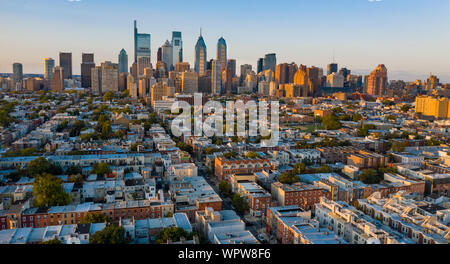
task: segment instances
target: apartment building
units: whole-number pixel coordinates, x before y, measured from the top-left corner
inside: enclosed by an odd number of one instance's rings
[[[346,163],[347,159],[350,155],[358,153],[361,150],[354,147],[346,146],[342,147],[329,147],[317,148],[317,150],[321,152],[321,156],[329,163],[338,163],[336,162]]]
[[[388,164],[388,160],[389,158],[383,155],[371,152],[363,151],[359,151],[359,153],[352,154],[348,157],[347,162],[348,165],[354,166],[360,168],[373,168],[386,167]]]
[[[224,180],[228,175],[237,174],[251,174],[256,172],[260,172],[264,170],[269,170],[273,168],[270,164],[270,160],[266,158],[262,159],[247,159],[243,158],[235,159],[228,159],[224,157],[215,157],[215,175],[219,181]]]
[[[274,182],[271,186],[271,190],[273,198],[277,201],[280,206],[285,206],[296,205],[300,207],[305,210],[311,210],[314,206],[314,205],[320,201],[320,197],[324,196],[330,198],[331,193],[323,189],[308,184],[302,183],[296,183],[291,185],[285,184],[278,182]]]

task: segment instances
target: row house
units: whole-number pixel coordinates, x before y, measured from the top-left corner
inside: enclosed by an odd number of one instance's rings
[[[319,202],[321,197],[331,198],[331,193],[323,189],[308,184],[302,183],[296,183],[291,185],[285,184],[279,182],[275,182],[271,184],[272,197],[277,201],[279,205],[284,206],[297,205],[306,210],[311,210],[315,204]]]
[[[270,164],[270,160],[266,158],[262,159],[227,159],[224,157],[215,157],[215,175],[219,181],[224,180],[228,175],[237,174],[252,174],[256,172],[260,172],[264,170],[271,170],[272,168]]]

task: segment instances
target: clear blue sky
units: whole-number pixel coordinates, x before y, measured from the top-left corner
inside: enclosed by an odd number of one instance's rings
[[[408,80],[422,78],[432,72],[438,74],[442,80],[450,82],[450,0],[384,0],[380,1],[358,0],[220,0],[173,0],[167,1],[151,0],[0,0],[0,23],[2,27],[0,46],[0,72],[12,72],[12,62],[23,62],[25,73],[43,73],[43,57],[53,57],[59,64],[58,51],[73,51],[73,74],[80,74],[81,52],[94,52],[96,64],[109,59],[116,63],[119,51],[125,47],[131,61],[133,54],[133,19],[137,19],[139,31],[152,34],[152,61],[156,59],[157,48],[170,38],[172,30],[183,31],[184,59],[193,65],[194,47],[201,26],[208,49],[208,58],[215,58],[217,39],[222,36],[227,40],[229,58],[237,59],[238,65],[248,63],[255,66],[257,59],[267,53],[276,52],[278,62],[293,62],[325,68],[332,58],[333,49],[340,67],[345,66],[357,72],[363,73],[374,68],[377,64],[384,63],[390,72],[390,79],[404,78]]]

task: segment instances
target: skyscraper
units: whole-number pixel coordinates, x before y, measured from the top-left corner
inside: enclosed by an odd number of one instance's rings
[[[55,68],[55,61],[51,58],[44,58],[44,79],[47,80],[51,80],[52,78],[52,70],[54,66]]]
[[[387,73],[387,69],[384,64],[381,64],[377,66],[377,68],[373,71],[372,71],[368,78],[367,93],[370,95],[378,96],[382,96],[386,94],[386,90],[388,81]]]
[[[169,41],[167,39],[166,41],[161,48],[161,58],[162,60],[166,65],[168,71],[172,71],[174,67],[173,64],[173,48]]]
[[[150,57],[145,56],[141,57],[139,55],[137,65],[137,76],[138,78],[144,74],[144,69],[147,68],[152,68],[152,63],[151,65]]]
[[[220,95],[221,93],[221,74],[222,76],[221,66],[220,62],[217,60],[213,60],[212,65],[212,74],[211,83],[212,81],[211,89],[212,93],[216,95]]]
[[[264,60],[263,65],[264,63],[264,70],[268,70],[269,69],[275,72],[275,70],[277,62],[276,58],[276,54],[272,53],[270,54],[266,54]]]
[[[122,49],[119,54],[118,60],[119,64],[119,73],[128,73],[128,56],[126,51],[124,50],[126,49]]]
[[[220,63],[221,67],[221,71],[222,71],[226,68],[227,62],[227,47],[225,39],[222,37],[218,40],[217,47],[217,61]]]
[[[192,94],[198,92],[198,81],[199,77],[197,73],[195,72],[183,72],[181,77],[182,83],[182,92],[185,94]]]
[[[277,64],[275,71],[275,79],[278,83],[279,84],[283,84],[288,83],[289,77],[288,65],[287,63]]]
[[[60,52],[59,59],[60,59],[60,63],[59,66],[64,68],[64,79],[72,79],[72,53]]]
[[[94,58],[94,54],[90,53],[84,53],[82,54],[81,73],[81,84],[82,88],[90,88],[91,86],[91,71],[95,66]]]
[[[233,67],[232,63],[227,63],[227,65],[226,69],[222,72],[222,76],[223,84],[225,90],[225,94],[228,96],[231,96],[233,87],[233,82],[232,65]]]
[[[227,62],[227,68],[229,65],[231,72],[232,79],[234,77],[236,77],[236,66],[237,68],[236,60],[234,59],[228,59]]]
[[[52,78],[51,87],[52,91],[56,92],[60,92],[64,90],[64,71],[65,71],[63,67],[57,66],[58,67],[54,67],[52,73]]]
[[[137,25],[137,21],[135,19],[134,24],[134,36],[135,56],[135,61],[137,64],[138,57],[151,57],[151,36],[150,34],[138,33]]]
[[[91,91],[95,93],[96,94],[101,94],[101,72],[102,74],[101,66],[98,66],[91,69]]]
[[[333,73],[337,73],[338,71],[338,64],[336,63],[332,63],[328,65],[327,68],[327,75],[329,75]]]
[[[173,33],[172,31],[172,39],[171,43],[173,51],[173,60],[172,65],[175,66],[180,62],[183,62],[183,49],[182,34],[183,33],[174,31]]]
[[[201,32],[200,31],[200,35],[196,44],[195,49],[195,65],[194,69],[196,73],[197,72],[199,76],[201,76],[205,75],[207,66],[207,50],[206,45],[202,36]]]
[[[119,90],[119,72],[118,65],[108,61],[107,61],[101,64],[101,92],[104,93],[109,92],[107,91],[118,92]]]
[[[257,73],[259,73],[263,71],[264,69],[264,60],[265,59],[261,58],[259,60],[258,58],[257,65]]]
[[[13,66],[13,76],[14,84],[21,83],[22,83],[23,79],[23,67],[21,63],[14,63]]]

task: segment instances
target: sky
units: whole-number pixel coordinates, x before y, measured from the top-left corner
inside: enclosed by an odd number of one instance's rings
[[[152,62],[155,66],[157,49],[171,36],[171,31],[182,31],[184,58],[193,67],[194,49],[201,27],[207,47],[208,59],[215,58],[217,41],[222,35],[228,43],[228,58],[237,59],[238,69],[240,64],[252,64],[255,70],[257,60],[268,53],[277,53],[277,63],[288,62],[325,68],[334,58],[340,67],[346,67],[358,74],[367,74],[379,64],[385,64],[389,72],[389,79],[403,79],[409,81],[426,78],[430,73],[438,75],[442,82],[450,82],[450,0],[270,0],[173,0],[167,1],[151,0],[0,0],[0,23],[1,27],[0,48],[0,72],[12,72],[12,63],[17,62],[23,63],[24,73],[43,73],[43,58],[52,57],[59,64],[59,51],[73,52],[73,74],[80,74],[81,52],[94,52],[97,65],[106,60],[117,63],[119,51],[123,48],[127,51],[131,63],[134,57],[133,44],[133,20],[138,20],[139,33],[151,33]]]

